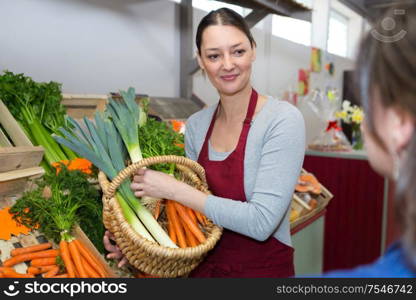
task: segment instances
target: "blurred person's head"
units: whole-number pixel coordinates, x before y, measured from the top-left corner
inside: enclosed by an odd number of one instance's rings
[[[365,119],[362,125],[369,162],[374,169],[380,174],[388,177],[396,182],[396,193],[395,206],[399,221],[403,231],[403,243],[412,264],[416,269],[416,79],[416,4],[390,9],[372,31],[368,33],[362,41],[357,61],[357,85],[359,94],[365,113]]]

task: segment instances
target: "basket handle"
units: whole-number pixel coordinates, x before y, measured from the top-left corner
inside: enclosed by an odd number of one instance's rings
[[[202,181],[202,182],[206,182],[205,171],[201,165],[194,161],[188,158],[179,156],[171,155],[167,155],[165,156],[159,156],[143,159],[127,167],[118,174],[107,187],[107,188],[104,192],[109,198],[113,197],[117,188],[120,186],[123,181],[132,175],[138,170],[155,164],[164,163],[173,163],[185,166],[195,172]]]

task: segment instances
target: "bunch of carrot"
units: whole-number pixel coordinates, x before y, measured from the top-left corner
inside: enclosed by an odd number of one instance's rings
[[[61,253],[61,257],[64,263],[67,273],[68,278],[102,278],[109,277],[102,264],[95,258],[81,241],[67,234],[63,234],[59,245]]]
[[[0,277],[11,278],[32,278],[39,274],[46,278],[51,278],[56,277],[59,271],[59,267],[57,263],[57,258],[60,254],[60,249],[50,249],[53,245],[50,243],[45,243],[37,245],[21,248],[17,248],[11,251],[11,257],[4,262],[2,267],[0,267]],[[27,261],[31,261],[31,266],[27,270],[26,274],[19,273],[14,270],[14,265]]]
[[[204,242],[206,238],[203,232],[198,225],[202,226],[207,224],[207,220],[205,216],[199,212],[195,211],[190,208],[186,207],[175,201],[170,200],[166,200],[166,207],[168,226],[168,230],[171,240],[181,248],[191,247],[195,247]]]
[[[32,278],[40,274],[45,278],[92,278],[109,277],[102,265],[79,240],[72,238],[69,242],[63,239],[60,243],[60,249],[50,249],[52,246],[51,242],[22,248],[18,248],[11,251],[11,258],[7,259],[0,268],[0,277],[15,278]],[[26,261],[30,261],[30,265],[27,269],[26,274],[19,273],[14,270],[13,266]],[[64,265],[61,269],[58,257],[60,257]],[[65,269],[65,274],[59,271]]]

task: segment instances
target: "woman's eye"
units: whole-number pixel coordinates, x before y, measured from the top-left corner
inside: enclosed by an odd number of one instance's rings
[[[243,49],[239,49],[239,50],[234,51],[234,54],[237,56],[241,56],[247,51]]]
[[[216,60],[219,56],[220,55],[214,54],[212,55],[208,55],[208,59],[212,60]]]

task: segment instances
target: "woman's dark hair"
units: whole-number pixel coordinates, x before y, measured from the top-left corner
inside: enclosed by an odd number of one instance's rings
[[[226,8],[221,8],[207,14],[201,21],[198,26],[196,36],[196,44],[199,54],[201,54],[201,50],[202,38],[203,33],[206,28],[212,25],[230,25],[235,27],[241,31],[246,35],[249,40],[252,48],[256,43],[253,37],[247,24],[241,15],[230,9]]]
[[[416,127],[416,4],[395,7],[389,10],[376,26],[368,33],[362,41],[357,61],[356,83],[357,91],[365,112],[370,133],[381,147],[386,150],[381,137],[377,135],[374,127],[373,112],[373,103],[377,100],[382,107],[394,107],[409,114],[412,118]],[[416,132],[414,132],[403,156],[399,168],[399,174],[396,185],[395,210],[399,224],[403,232],[403,245],[412,266],[416,271]]]

